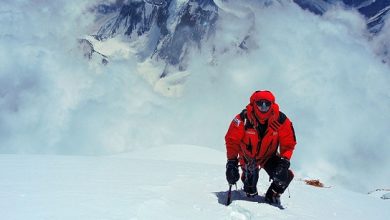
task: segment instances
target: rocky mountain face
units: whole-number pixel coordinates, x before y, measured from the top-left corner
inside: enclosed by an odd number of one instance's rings
[[[385,17],[389,14],[390,8],[390,0],[364,0],[360,1],[352,0],[294,0],[294,2],[304,9],[306,9],[316,14],[322,15],[325,12],[332,6],[336,4],[341,4],[348,8],[352,8],[357,9],[360,13],[366,17],[367,21],[367,27],[370,32],[374,34],[379,33],[382,29],[384,25],[384,21]]]
[[[390,14],[390,0],[381,0],[377,1],[370,1],[371,3],[363,7],[359,8],[359,12],[361,12],[368,20],[367,25],[369,30],[373,33],[379,33],[382,29],[384,25],[384,21],[386,17]]]
[[[202,44],[214,34],[216,30],[215,26],[218,18],[219,6],[229,3],[230,0],[119,0],[109,3],[97,5],[92,11],[97,15],[96,23],[98,27],[92,35],[97,42],[104,42],[117,37],[120,37],[130,44],[136,45],[137,57],[142,61],[149,59],[153,59],[164,64],[165,66],[160,75],[161,78],[165,77],[173,68],[177,71],[185,71],[187,64],[187,55],[190,50],[194,48],[200,48]],[[389,13],[390,7],[390,0],[366,0],[362,1],[348,0],[292,0],[299,6],[316,14],[321,15],[334,5],[339,4],[343,6],[356,9],[367,18],[367,29],[374,35],[380,33],[384,25],[384,20]],[[84,53],[90,58],[94,53],[102,57],[102,62],[106,64],[109,59],[104,53],[100,53],[89,40],[84,40],[80,43],[85,44],[83,47],[91,50]],[[238,46],[245,51],[245,40]],[[273,2],[269,0],[265,2]]]
[[[167,74],[168,68],[173,66],[181,70],[186,69],[186,55],[191,47],[196,47],[200,48],[202,42],[213,34],[215,29],[215,23],[218,17],[218,7],[214,4],[213,0],[190,0],[186,1],[168,0],[139,0],[137,1],[118,1],[112,4],[102,5],[96,6],[95,11],[99,17],[108,17],[98,31],[93,35],[96,40],[102,41],[119,36],[125,36],[130,42],[137,41],[141,49],[137,55],[142,60],[149,58],[153,58],[164,61],[167,66],[161,75],[162,78]]]

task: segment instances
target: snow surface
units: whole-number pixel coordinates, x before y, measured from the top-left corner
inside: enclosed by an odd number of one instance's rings
[[[0,155],[0,200],[1,220],[61,220],[78,219],[87,220],[174,219],[292,219],[324,220],[335,219],[349,220],[364,219],[387,219],[390,214],[389,201],[367,195],[344,190],[336,186],[329,188],[318,188],[306,185],[297,179],[293,181],[289,188],[291,198],[287,191],[282,197],[283,209],[265,204],[262,195],[254,199],[247,199],[239,192],[233,191],[233,202],[229,207],[225,206],[227,186],[224,174],[225,168],[225,153],[205,147],[185,145],[171,145],[137,151],[133,153],[108,156],[69,156],[37,155]],[[267,176],[263,170],[260,174],[259,189],[260,193],[264,193],[268,186]],[[238,189],[243,186],[239,182]]]
[[[390,193],[387,193],[385,194],[380,198],[385,199],[390,199]]]

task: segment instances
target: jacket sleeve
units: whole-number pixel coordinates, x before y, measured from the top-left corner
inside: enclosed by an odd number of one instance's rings
[[[226,149],[227,153],[227,159],[236,159],[238,156],[240,149],[240,142],[244,135],[244,122],[241,118],[239,113],[232,121],[227,132],[225,136]]]
[[[292,122],[287,118],[286,120],[281,127],[279,131],[280,152],[280,156],[285,158],[289,160],[291,159],[293,152],[294,148],[295,150],[296,140],[295,133]]]

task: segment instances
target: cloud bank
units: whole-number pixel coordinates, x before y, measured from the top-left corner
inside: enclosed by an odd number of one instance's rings
[[[389,67],[380,60],[372,49],[379,44],[368,40],[364,25],[364,19],[355,12],[334,8],[322,17],[316,16],[291,3],[265,5],[243,1],[241,7],[231,7],[241,11],[220,10],[216,36],[199,50],[193,52],[188,69],[190,76],[186,79],[182,95],[177,98],[169,98],[155,92],[140,73],[136,58],[116,58],[106,66],[96,64],[83,58],[76,40],[87,33],[93,25],[94,17],[87,10],[94,2],[62,1],[5,1],[0,12],[0,67],[0,152],[9,153],[108,154],[167,144],[189,144],[206,146],[224,151],[224,136],[230,122],[246,105],[253,91],[265,88],[274,92],[282,111],[288,115],[295,125],[298,142],[292,161],[294,170],[300,175],[315,177],[342,183],[360,190],[373,186],[380,186],[390,179],[388,161],[390,138],[387,134],[390,120]],[[237,49],[238,44],[248,35],[249,51]],[[216,49],[215,55],[208,52],[213,45]],[[193,155],[201,160],[202,155]]]

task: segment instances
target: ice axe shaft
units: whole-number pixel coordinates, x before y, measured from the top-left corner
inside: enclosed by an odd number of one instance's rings
[[[234,184],[229,184],[229,188],[227,197],[226,206],[229,206],[231,202],[231,197],[232,185]]]

